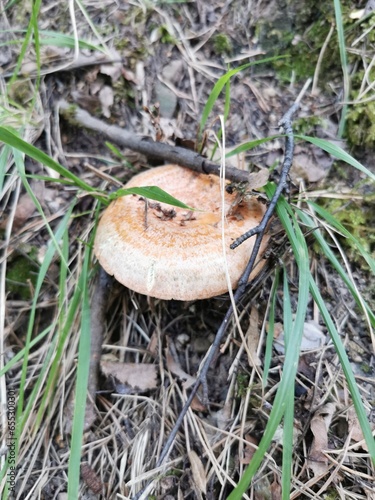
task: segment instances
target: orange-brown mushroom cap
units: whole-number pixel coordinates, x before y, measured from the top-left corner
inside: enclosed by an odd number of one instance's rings
[[[216,176],[200,174],[176,165],[167,165],[149,170],[132,178],[125,187],[157,186],[191,207],[197,208],[201,211],[192,211],[150,201],[147,207],[144,199],[137,195],[124,196],[111,203],[102,216],[97,229],[94,251],[102,267],[121,283],[134,291],[161,299],[192,300],[209,298],[228,291],[224,262],[222,243],[221,203],[220,182]],[[225,238],[226,256],[232,287],[235,289],[248,261],[256,238],[250,238],[233,251],[228,247],[240,235],[259,224],[266,207],[254,198],[246,199],[231,213],[236,194],[225,193]],[[260,261],[250,278],[258,273],[264,262],[259,256]],[[259,255],[263,253],[268,240],[267,235],[263,240]]]

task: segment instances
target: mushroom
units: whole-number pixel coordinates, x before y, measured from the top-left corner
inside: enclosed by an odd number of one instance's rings
[[[94,251],[103,268],[125,286],[139,293],[166,300],[172,299],[185,301],[209,298],[228,291],[222,243],[221,200],[219,177],[197,173],[177,165],[166,165],[151,169],[133,177],[124,187],[157,186],[188,205],[199,210],[193,211],[148,201],[138,195],[124,196],[113,201],[105,211],[98,225],[94,247]],[[225,193],[225,225],[224,230],[227,262],[232,288],[236,287],[249,259],[255,238],[250,238],[233,251],[228,247],[240,235],[259,224],[266,209],[255,197],[244,198],[234,211],[236,194]],[[253,279],[265,262],[261,257],[269,240],[267,234],[263,239],[258,264],[249,278]]]

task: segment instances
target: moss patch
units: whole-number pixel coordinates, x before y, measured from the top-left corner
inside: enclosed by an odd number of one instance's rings
[[[33,247],[28,253],[28,255],[19,255],[14,258],[8,266],[6,281],[7,281],[7,291],[14,296],[14,298],[22,300],[30,300],[32,297],[32,291],[36,284],[39,267],[34,259],[36,255],[37,250]]]

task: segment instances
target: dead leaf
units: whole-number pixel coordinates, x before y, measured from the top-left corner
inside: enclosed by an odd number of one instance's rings
[[[99,99],[102,107],[102,111],[103,115],[107,118],[110,118],[111,114],[110,109],[112,106],[114,102],[114,95],[113,90],[110,86],[104,85],[99,92]]]
[[[304,352],[318,349],[324,345],[326,341],[326,337],[322,330],[320,325],[313,321],[309,321],[304,323],[304,328],[302,341],[301,346],[301,351],[305,351]],[[285,354],[284,336],[284,332],[282,330],[276,339],[276,335],[275,334],[274,346],[276,351],[280,354]]]
[[[352,441],[361,442],[360,447],[367,451],[368,451],[367,445],[364,439],[363,433],[354,407],[350,407],[348,411],[347,417],[348,423],[348,431],[350,434]]]
[[[314,436],[307,462],[308,467],[313,471],[314,476],[320,476],[328,471],[328,461],[324,452],[324,450],[328,450],[328,431],[334,413],[336,409],[336,405],[333,403],[328,403],[317,411],[311,421],[310,428]]]
[[[310,182],[316,182],[320,181],[326,177],[330,169],[333,162],[332,158],[327,153],[312,145],[308,145],[304,144],[303,146],[296,146],[293,161],[293,165],[290,173],[292,180],[296,182],[301,178]]]
[[[250,189],[258,189],[266,185],[268,181],[270,173],[269,169],[265,168],[260,168],[258,172],[253,172],[249,174],[248,179]]]
[[[122,74],[123,67],[121,54],[113,47],[110,50],[110,57],[114,62],[110,64],[102,64],[100,67],[100,73],[106,75],[110,77],[113,83],[118,81]]]
[[[125,386],[130,393],[136,393],[148,391],[157,387],[157,369],[156,365],[143,363],[126,363],[106,361],[101,361],[100,366],[104,375],[108,377],[114,377],[119,382]]]
[[[275,480],[271,484],[270,488],[271,492],[271,500],[281,500],[282,496],[282,489],[280,484],[277,480],[276,477]]]
[[[206,412],[207,410],[207,406],[204,405],[197,396],[194,396],[194,397],[190,406],[193,411],[202,412]]]
[[[250,315],[249,326],[246,333],[246,340],[248,348],[248,352],[252,355],[248,357],[248,361],[250,366],[261,366],[261,361],[257,355],[257,351],[259,344],[259,340],[260,334],[258,326],[259,315],[257,307],[252,307]]]
[[[249,434],[245,434],[245,439],[248,444],[246,444],[244,448],[243,457],[239,460],[242,464],[246,465],[250,463],[257,449],[258,443],[259,443],[257,439]]]
[[[181,367],[178,362],[175,361],[172,355],[169,350],[166,349],[165,353],[166,357],[166,363],[168,368],[172,373],[180,378],[186,382],[183,385],[185,389],[187,389],[191,387],[196,382],[196,378],[186,373]]]
[[[205,470],[202,462],[198,456],[195,451],[191,450],[188,454],[189,460],[191,465],[191,469],[194,483],[195,485],[201,493],[206,494],[207,484],[207,480]]]

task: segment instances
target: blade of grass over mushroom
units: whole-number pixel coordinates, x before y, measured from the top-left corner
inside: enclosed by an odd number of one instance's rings
[[[88,285],[89,277],[89,265],[91,257],[91,251],[88,246],[86,249],[79,287],[81,291],[82,297],[81,327],[77,368],[77,372],[75,392],[75,403],[72,432],[71,447],[69,459],[68,474],[68,498],[74,499],[79,497],[80,475],[81,452],[83,437],[88,381],[89,377],[90,355],[90,309]]]
[[[299,227],[291,210],[283,197],[280,197],[276,207],[277,213],[290,241],[299,272],[298,287],[298,297],[297,308],[290,335],[293,340],[291,347],[286,351],[283,371],[279,387],[273,405],[266,428],[258,448],[234,491],[229,495],[228,500],[240,500],[258,469],[273,438],[279,424],[285,413],[286,404],[290,388],[294,386],[299,355],[300,345],[302,340],[304,323],[309,297],[309,291],[307,285],[310,275],[309,266],[308,251],[304,237]],[[270,183],[265,187],[267,195],[271,200],[275,186]],[[283,491],[283,498],[289,498],[285,496]]]
[[[223,76],[218,79],[211,92],[202,113],[198,135],[198,139],[201,140],[201,135],[204,129],[209,116],[217,100],[223,89],[229,80],[238,73],[252,66],[260,64],[265,64],[285,57],[287,56],[276,56],[274,57],[266,58],[255,61],[250,62],[233,69],[224,74]]]
[[[313,144],[322,149],[333,156],[339,160],[343,161],[356,168],[364,173],[375,182],[375,174],[362,165],[361,163],[352,157],[352,156],[337,145],[327,140],[308,136],[300,135],[295,135],[295,137],[309,142]]]
[[[156,201],[164,203],[181,208],[193,211],[196,211],[200,209],[191,207],[170,195],[165,191],[157,186],[146,186],[142,187],[122,188],[114,193],[108,196],[110,200],[114,200],[121,197],[134,194]]]

